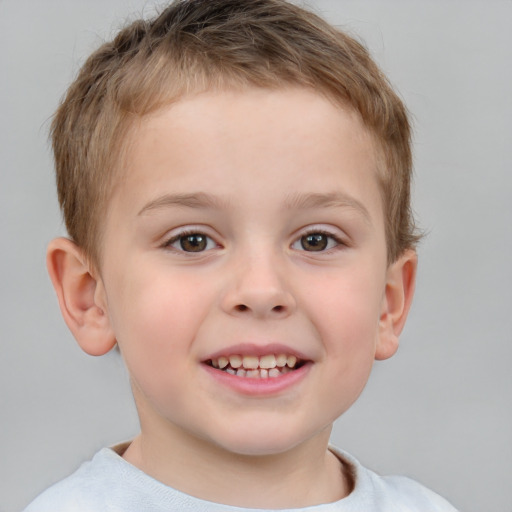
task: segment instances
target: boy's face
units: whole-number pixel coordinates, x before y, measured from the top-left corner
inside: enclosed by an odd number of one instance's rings
[[[382,320],[386,307],[387,262],[383,209],[376,177],[376,164],[371,140],[354,115],[335,106],[319,95],[303,89],[266,90],[252,89],[241,92],[210,92],[187,98],[144,119],[133,135],[124,178],[113,194],[105,229],[100,283],[96,298],[104,306],[129,371],[144,433],[159,435],[167,431],[185,443],[200,439],[230,452],[249,454],[280,453],[312,438],[328,436],[332,422],[355,401],[367,381],[374,358],[388,356],[382,346]],[[246,356],[246,366],[260,366],[251,376],[238,376],[212,366],[233,358],[228,370],[239,365],[234,356]],[[289,372],[261,367],[279,365],[279,355],[296,356],[299,366]]]

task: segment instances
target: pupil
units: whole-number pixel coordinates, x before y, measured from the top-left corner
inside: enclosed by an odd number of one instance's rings
[[[324,250],[327,246],[328,241],[326,235],[319,233],[314,234],[310,234],[302,237],[301,242],[303,249],[311,251],[320,251]]]
[[[206,236],[199,234],[193,234],[185,236],[180,240],[180,244],[183,250],[189,252],[198,252],[203,251],[206,247],[207,243]]]

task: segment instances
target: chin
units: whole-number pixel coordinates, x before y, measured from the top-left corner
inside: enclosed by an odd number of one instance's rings
[[[242,429],[230,433],[224,441],[217,440],[216,444],[222,449],[234,454],[244,456],[273,456],[283,454],[292,450],[314,436],[312,433],[300,433],[293,429],[287,430],[281,427],[277,428],[269,424],[266,428],[258,428]]]

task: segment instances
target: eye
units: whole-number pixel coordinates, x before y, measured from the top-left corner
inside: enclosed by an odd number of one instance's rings
[[[202,252],[215,248],[217,245],[213,239],[203,233],[197,232],[189,232],[187,233],[181,233],[178,235],[173,237],[164,244],[165,247],[174,249],[178,251],[193,253]]]
[[[302,250],[310,252],[320,252],[329,250],[343,244],[342,241],[332,234],[319,231],[320,232],[310,232],[303,235],[292,244],[292,248],[298,250]]]

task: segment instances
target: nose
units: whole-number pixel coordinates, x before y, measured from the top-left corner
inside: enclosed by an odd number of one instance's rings
[[[245,258],[243,264],[235,265],[226,283],[226,289],[222,299],[222,309],[228,314],[238,316],[251,316],[262,319],[275,318],[284,318],[290,315],[296,308],[295,298],[288,285],[284,270],[275,258],[258,256],[251,258]]]

